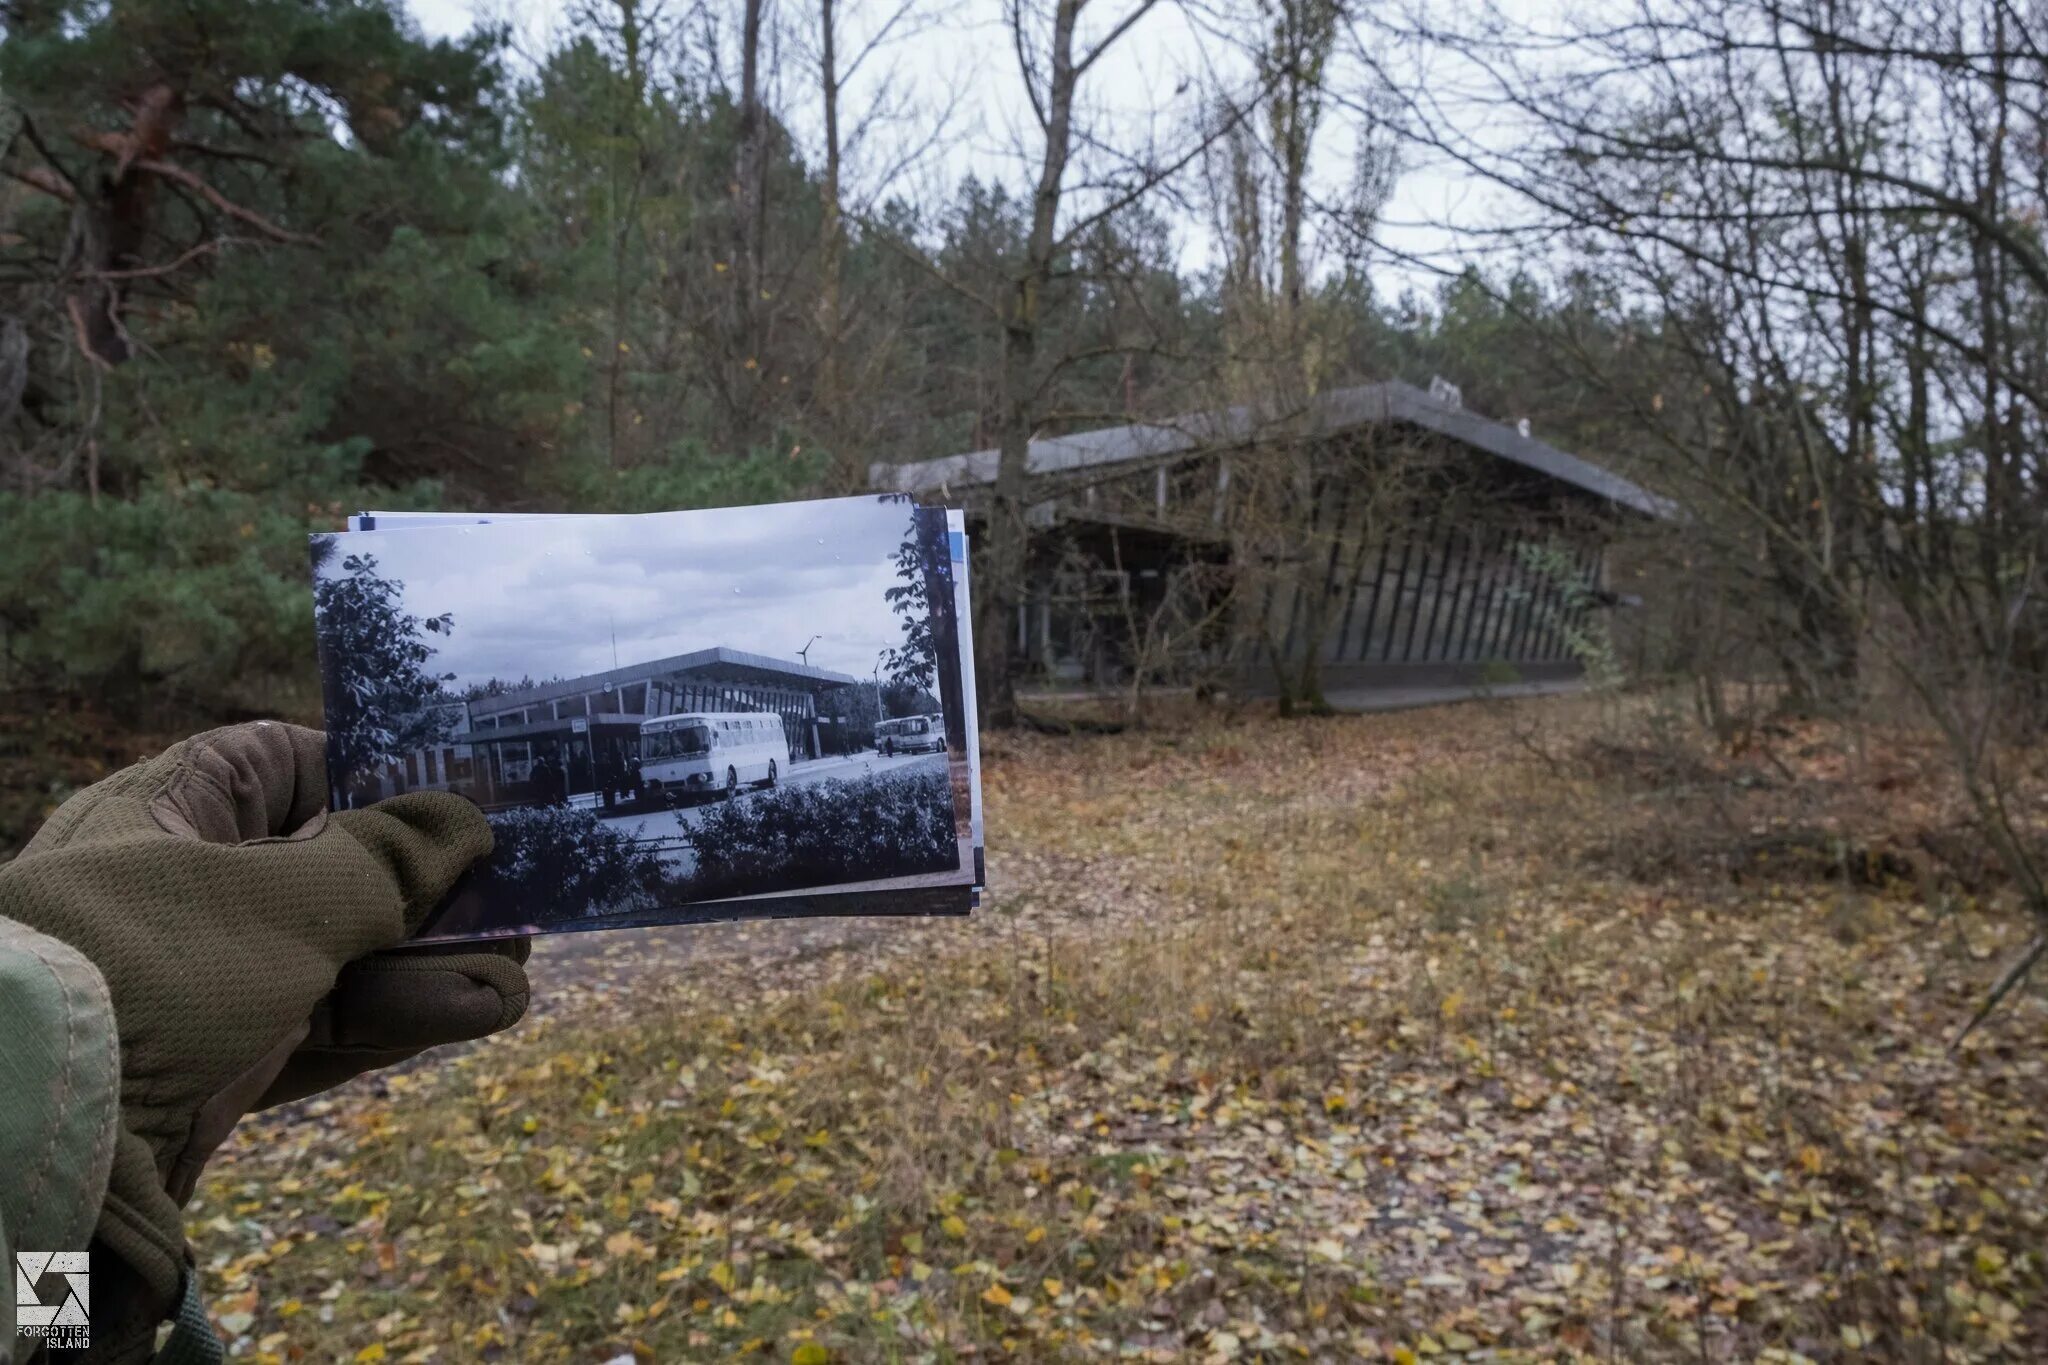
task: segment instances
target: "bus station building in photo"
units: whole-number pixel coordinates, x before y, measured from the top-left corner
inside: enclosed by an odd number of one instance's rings
[[[492,693],[449,704],[450,735],[441,743],[385,764],[372,799],[420,789],[456,790],[488,809],[535,800],[533,763],[544,757],[565,776],[569,796],[624,790],[639,756],[640,726],[646,719],[690,712],[767,711],[780,716],[794,762],[853,751],[868,742],[850,723],[845,691],[861,680],[842,673],[720,646],[580,677]]]

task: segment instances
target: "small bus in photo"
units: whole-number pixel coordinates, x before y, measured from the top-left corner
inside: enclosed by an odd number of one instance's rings
[[[877,723],[874,732],[876,750],[887,756],[903,753],[944,752],[946,746],[943,719],[939,714],[898,718]]]
[[[640,726],[641,782],[646,797],[658,801],[695,800],[735,796],[742,786],[776,787],[792,756],[781,717],[770,712],[745,713],[690,713],[648,719]]]

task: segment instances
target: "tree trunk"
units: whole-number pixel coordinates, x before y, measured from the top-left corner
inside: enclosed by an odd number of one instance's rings
[[[612,171],[612,263],[611,344],[607,358],[606,430],[608,462],[615,467],[621,465],[620,448],[621,414],[627,358],[627,322],[630,306],[629,249],[641,186],[642,163],[640,143],[641,114],[644,98],[644,73],[641,48],[642,32],[635,0],[615,0],[619,17],[619,36],[625,62],[629,104],[620,112],[622,127],[614,128],[627,144],[632,164],[622,179],[614,151]]]
[[[130,129],[102,146],[102,151],[119,152],[111,170],[81,179],[63,265],[73,281],[66,304],[79,349],[102,368],[118,365],[131,358],[133,349],[120,318],[126,301],[126,283],[109,275],[141,266],[157,210],[157,175],[141,164],[169,155],[186,110],[181,90],[159,81],[139,96]]]
[[[1070,151],[1072,106],[1078,77],[1074,56],[1074,28],[1082,0],[1059,0],[1054,16],[1050,76],[1045,99],[1045,149],[1032,206],[1032,221],[1024,260],[1007,293],[1000,378],[998,465],[988,518],[989,550],[985,617],[975,633],[982,653],[980,679],[988,724],[993,728],[1013,724],[1016,716],[1013,643],[1028,557],[1026,506],[1029,444],[1036,425],[1039,400],[1039,307],[1054,270],[1057,218]]]
[[[737,338],[743,362],[748,361],[736,400],[742,431],[751,437],[758,406],[758,359],[762,352],[761,303],[765,276],[766,148],[768,125],[760,93],[761,72],[760,51],[763,23],[768,0],[745,0],[742,29],[742,70],[736,162],[736,287],[740,294],[736,318]]]
[[[816,399],[829,424],[838,416],[840,381],[839,348],[842,325],[842,280],[845,239],[840,188],[842,150],[839,127],[839,74],[837,68],[834,0],[821,0],[821,88],[825,137],[825,160],[820,185],[821,217],[819,308],[820,356]]]

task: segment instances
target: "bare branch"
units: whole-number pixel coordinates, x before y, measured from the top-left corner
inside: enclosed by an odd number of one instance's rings
[[[172,163],[157,159],[141,159],[133,163],[134,169],[154,174],[190,189],[229,217],[246,224],[275,241],[287,244],[318,246],[319,238],[281,227],[252,210],[236,204],[196,174]]]

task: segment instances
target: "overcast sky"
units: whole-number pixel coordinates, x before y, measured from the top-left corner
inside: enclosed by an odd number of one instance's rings
[[[537,519],[484,525],[368,531],[347,535],[322,569],[324,578],[339,575],[346,554],[373,554],[381,576],[403,582],[406,611],[423,617],[452,612],[453,633],[439,638],[433,668],[456,674],[452,689],[491,680],[570,678],[610,669],[617,663],[624,666],[720,645],[792,661],[814,633],[820,636],[808,655],[811,665],[862,677],[873,675],[879,651],[901,645],[904,627],[883,596],[897,581],[893,557],[909,528],[909,506],[872,497],[643,515]]]
[[[845,90],[843,120],[856,121],[872,103],[876,83],[889,79],[908,98],[909,117],[876,130],[849,169],[849,194],[887,192],[925,203],[948,199],[968,173],[1025,193],[1035,178],[1038,134],[1005,19],[1006,0],[929,0],[932,21],[870,57]],[[1199,91],[1247,79],[1242,34],[1220,30],[1223,5],[1163,4],[1147,12],[1088,75],[1083,91],[1084,119],[1126,148],[1180,146]],[[1400,150],[1401,173],[1380,220],[1374,282],[1387,298],[1408,287],[1432,290],[1439,275],[1487,244],[1470,230],[1491,224],[1505,209],[1505,196],[1455,163],[1412,144]],[[547,0],[404,0],[430,36],[466,33],[482,16],[512,26],[516,66],[549,50],[569,23],[570,8]],[[817,98],[799,42],[816,4],[778,3],[781,85],[768,96],[808,152],[817,144]],[[1350,113],[1333,106],[1316,140],[1314,193],[1328,203],[1340,200],[1356,157]],[[1214,264],[1217,243],[1206,212],[1159,199],[1155,204],[1171,226],[1184,269]],[[1397,79],[1442,98],[1456,79],[1427,53],[1381,51],[1370,29],[1357,32]],[[896,0],[841,1],[841,59],[861,48],[863,28],[896,11]],[[1091,5],[1081,18],[1082,48],[1130,10],[1128,2]],[[1377,86],[1354,59],[1333,77],[1348,99]],[[1489,0],[1488,9],[1515,19],[1546,12],[1548,0]],[[705,13],[687,0],[667,0],[653,11],[669,18]],[[731,31],[738,0],[708,0],[708,9]],[[931,126],[942,111],[944,136],[931,137]],[[897,171],[884,188],[878,182],[887,168]]]

